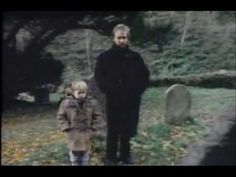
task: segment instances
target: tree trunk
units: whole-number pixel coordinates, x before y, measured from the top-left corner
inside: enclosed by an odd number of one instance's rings
[[[39,104],[48,104],[49,102],[49,90],[46,88],[39,88],[41,89],[36,89],[34,94],[35,98],[35,102]]]
[[[93,71],[93,65],[91,60],[92,56],[92,47],[91,43],[92,45],[91,38],[92,40],[92,35],[90,31],[91,30],[87,30],[86,28],[85,32],[86,40],[85,38],[86,44],[86,56],[88,63],[89,76],[90,75],[91,75]]]
[[[174,15],[174,11],[170,11],[170,15],[168,19],[168,23],[169,25],[172,21],[172,19]]]
[[[187,31],[188,28],[190,23],[190,13],[192,12],[188,11],[186,12],[185,23],[184,28],[181,40],[180,45],[182,48],[184,44]]]

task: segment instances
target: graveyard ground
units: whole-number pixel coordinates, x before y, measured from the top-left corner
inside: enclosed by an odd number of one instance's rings
[[[164,93],[167,87],[151,88],[147,89],[143,96],[140,114],[140,119],[138,135],[132,141],[132,146],[133,154],[137,161],[137,165],[175,165],[177,161],[181,159],[187,152],[186,148],[190,143],[202,138],[207,135],[208,128],[208,124],[213,120],[226,108],[235,103],[235,90],[231,89],[208,89],[192,87],[188,87],[193,99],[193,103],[191,113],[194,121],[188,121],[181,125],[169,125],[165,124],[163,119],[164,107]],[[55,94],[51,94],[49,99],[53,102],[49,105],[36,105],[26,104],[20,108],[12,108],[2,113],[2,152],[1,165],[68,165],[67,149],[64,143],[64,135],[58,129],[56,121],[57,103],[59,97]],[[104,148],[105,142],[103,137],[97,137],[94,142],[91,152],[91,156],[90,165],[103,165],[102,161],[104,156]]]

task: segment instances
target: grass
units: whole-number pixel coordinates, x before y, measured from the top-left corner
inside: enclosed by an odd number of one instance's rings
[[[143,96],[140,115],[139,134],[132,140],[133,150],[139,158],[139,163],[146,165],[173,165],[187,153],[186,147],[191,143],[204,137],[208,131],[207,123],[211,121],[222,111],[229,106],[235,103],[235,90],[229,89],[208,89],[189,87],[188,88],[192,96],[192,108],[191,115],[193,119],[192,121],[187,121],[180,125],[169,125],[165,124],[163,115],[164,111],[165,97],[165,92],[168,87],[162,87],[160,88],[151,88],[146,91]]]
[[[26,165],[56,165],[60,164],[61,165],[65,165],[69,163],[68,155],[67,151],[68,152],[66,145],[65,146],[64,142],[56,142],[52,143],[49,143],[42,146],[41,145],[40,151],[35,152],[28,155],[25,159],[21,161],[21,164]]]
[[[131,143],[133,152],[137,159],[139,165],[175,165],[177,161],[181,159],[187,152],[186,148],[190,143],[200,139],[205,136],[208,129],[207,123],[212,120],[224,109],[230,105],[235,103],[235,90],[225,89],[206,89],[191,87],[188,88],[192,96],[193,101],[191,114],[194,121],[187,121],[180,125],[169,125],[165,123],[163,116],[165,92],[167,87],[150,88],[143,94],[140,115],[140,122],[137,136],[132,139]],[[56,120],[56,114],[58,107],[57,101],[60,99],[61,95],[51,94],[50,97],[52,104],[46,105],[30,105],[2,112],[2,156],[1,161],[2,165],[69,165],[66,145],[64,142],[64,135],[59,131]],[[105,139],[99,138],[93,140],[93,145],[91,151],[90,165],[102,165],[102,160],[104,156],[105,146]]]
[[[187,145],[196,140],[206,135],[206,127],[198,121],[185,122],[181,125],[169,125],[164,123],[160,121],[160,122],[145,129],[141,130],[137,137],[133,138],[132,143],[133,151],[138,155],[140,160],[139,163],[146,165],[173,165],[187,153],[186,149]]]

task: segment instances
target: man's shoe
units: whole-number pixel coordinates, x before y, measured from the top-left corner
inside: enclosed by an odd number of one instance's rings
[[[124,159],[121,159],[121,162],[125,165],[131,165],[135,164],[135,162],[134,158],[132,158],[131,156]]]
[[[104,165],[107,166],[113,166],[117,165],[117,161],[113,160],[105,160]]]

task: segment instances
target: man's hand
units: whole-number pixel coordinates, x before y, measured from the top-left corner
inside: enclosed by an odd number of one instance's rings
[[[63,132],[67,132],[71,130],[71,128],[67,128],[63,130]]]

